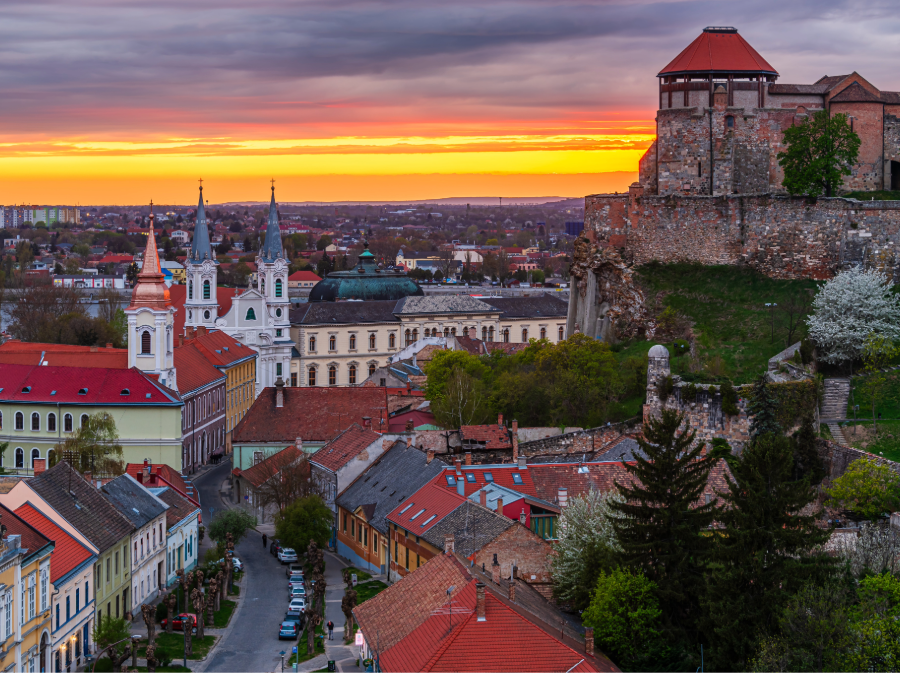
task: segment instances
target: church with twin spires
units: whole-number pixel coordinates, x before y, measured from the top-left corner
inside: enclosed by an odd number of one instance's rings
[[[210,240],[201,186],[194,234],[189,256],[186,262],[186,295],[184,307],[184,332],[192,333],[200,328],[222,332],[257,352],[255,397],[266,387],[273,387],[278,379],[287,380],[293,347],[290,336],[288,285],[288,263],[283,249],[273,185],[265,240],[256,257],[257,273],[256,285],[233,297],[230,309],[220,316],[216,289],[218,265]],[[174,318],[176,311],[162,275],[151,213],[150,228],[144,262],[133,291],[131,303],[127,309],[129,365],[158,376],[161,383],[175,390],[177,385],[173,354],[174,344]]]

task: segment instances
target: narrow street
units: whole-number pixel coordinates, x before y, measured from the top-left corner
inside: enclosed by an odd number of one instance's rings
[[[241,600],[227,632],[215,649],[210,659],[194,667],[195,670],[212,671],[280,671],[280,651],[286,651],[285,661],[289,660],[291,648],[296,642],[278,640],[278,630],[285,613],[288,601],[287,579],[284,568],[263,546],[260,533],[252,529],[236,547],[236,555],[244,564],[245,574],[241,584]],[[208,525],[214,513],[225,507],[218,492],[231,470],[231,458],[226,458],[222,464],[208,471],[194,481],[200,493],[204,525]],[[201,554],[210,546],[204,544]]]

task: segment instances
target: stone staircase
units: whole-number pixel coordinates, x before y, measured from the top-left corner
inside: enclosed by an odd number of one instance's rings
[[[846,378],[831,378],[824,381],[824,395],[820,410],[820,418],[829,428],[835,442],[847,446],[847,442],[837,421],[846,419],[847,404],[850,391],[850,380]]]
[[[849,445],[844,436],[841,428],[838,422],[832,421],[826,423],[826,424],[830,431],[833,439],[836,443],[847,446]]]

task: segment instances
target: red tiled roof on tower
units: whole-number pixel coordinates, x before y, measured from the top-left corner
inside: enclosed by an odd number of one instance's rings
[[[659,72],[658,76],[664,76],[684,74],[717,72],[724,73],[758,73],[778,76],[777,71],[751,46],[738,33],[737,29],[729,27],[707,27],[698,37],[673,60]]]

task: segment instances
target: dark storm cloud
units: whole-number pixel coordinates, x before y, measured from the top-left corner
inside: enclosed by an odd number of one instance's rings
[[[254,2],[5,2],[0,9],[0,113],[8,133],[76,133],[144,127],[196,133],[206,124],[219,131],[231,124],[299,124],[361,121],[381,108],[403,111],[404,118],[430,118],[439,113],[461,119],[558,117],[591,110],[598,116],[636,112],[652,116],[656,73],[707,25],[734,25],[782,73],[783,81],[811,81],[822,75],[858,70],[882,88],[900,90],[896,69],[898,21],[894,4],[829,0],[634,3],[616,2],[511,1],[283,2],[265,0]]]

